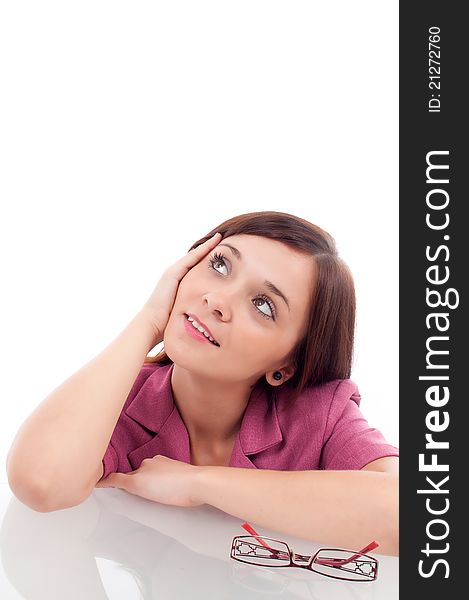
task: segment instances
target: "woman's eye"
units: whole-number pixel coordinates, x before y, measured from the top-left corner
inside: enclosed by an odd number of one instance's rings
[[[258,313],[265,318],[276,320],[275,317],[275,308],[270,300],[266,297],[262,295],[259,295],[252,301]],[[228,275],[228,270],[223,253],[222,254],[217,253],[210,257],[208,264],[208,267],[225,276]],[[225,269],[224,273],[219,269]]]
[[[257,298],[256,298],[253,302],[255,306],[259,309],[262,314],[269,318],[273,318],[273,312],[271,307],[269,303],[265,298],[261,297]],[[268,312],[266,312],[262,309],[266,308]]]
[[[226,273],[223,274],[227,274],[227,268],[225,263],[222,257],[217,257],[215,254],[215,257],[211,258],[210,263],[211,267],[215,270],[219,272],[219,268],[220,266],[226,269]]]
[[[226,269],[226,265],[221,261],[216,261],[215,264],[214,268],[217,268],[216,265],[220,266]]]

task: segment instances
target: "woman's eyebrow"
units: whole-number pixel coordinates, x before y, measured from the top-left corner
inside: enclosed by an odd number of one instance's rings
[[[265,279],[264,284],[272,293],[277,295],[283,299],[289,311],[290,309],[289,303],[287,297],[271,282]],[[242,260],[242,255],[239,250],[235,247],[227,243],[221,243],[217,246],[225,246],[229,248],[233,254],[238,260]]]
[[[227,243],[220,243],[219,246],[225,246],[229,248],[232,252],[235,257],[239,260],[243,259],[242,258],[242,256],[239,250],[233,246]]]

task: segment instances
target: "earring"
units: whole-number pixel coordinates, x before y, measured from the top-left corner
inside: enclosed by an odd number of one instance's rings
[[[278,381],[278,380],[282,379],[282,373],[279,371],[275,371],[273,375],[273,378]]]

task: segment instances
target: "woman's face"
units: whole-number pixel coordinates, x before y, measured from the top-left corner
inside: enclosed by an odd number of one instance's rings
[[[207,255],[187,273],[180,283],[173,308],[164,335],[165,351],[175,364],[194,372],[223,381],[239,382],[243,380],[253,383],[266,373],[286,366],[285,359],[304,333],[315,272],[314,259],[299,252],[276,240],[252,235],[235,235],[225,238]],[[209,333],[219,345],[214,344],[202,334],[199,334],[186,316],[191,315]]]

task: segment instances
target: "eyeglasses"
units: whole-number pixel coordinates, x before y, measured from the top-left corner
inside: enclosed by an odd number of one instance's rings
[[[307,569],[328,577],[349,581],[373,581],[377,578],[378,566],[378,560],[366,554],[380,545],[374,541],[358,552],[349,550],[330,548],[321,548],[312,556],[294,553],[285,542],[261,536],[246,522],[241,526],[252,535],[246,536],[237,536],[233,538],[230,557],[238,561],[259,566],[272,567],[297,567]]]

